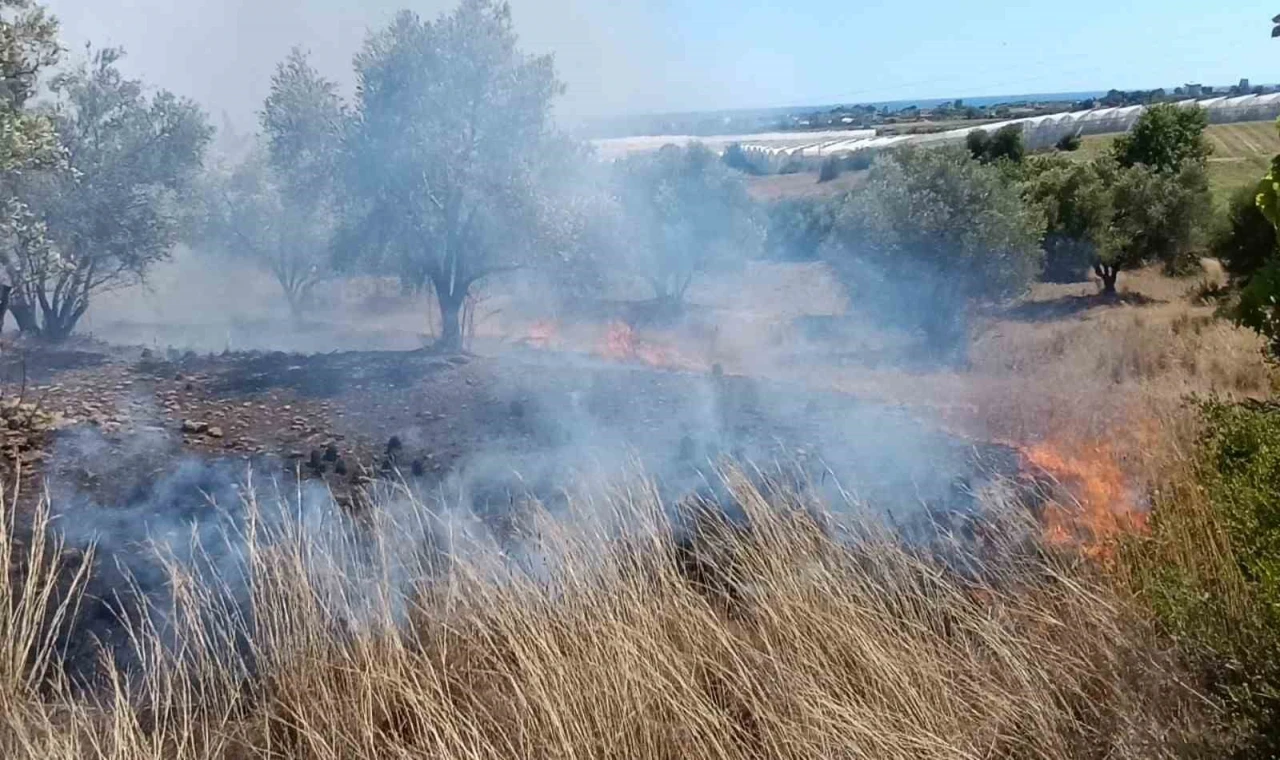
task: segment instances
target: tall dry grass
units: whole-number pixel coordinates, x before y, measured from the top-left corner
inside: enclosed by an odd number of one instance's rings
[[[252,501],[242,546],[250,577],[249,616],[230,614],[226,590],[176,564],[170,566],[169,628],[135,623],[127,632],[139,666],[130,672],[107,660],[98,690],[80,694],[54,667],[58,653],[47,626],[74,625],[73,613],[84,576],[66,577],[58,545],[43,537],[44,511],[28,541],[9,518],[0,534],[0,553],[27,571],[24,583],[0,586],[0,756],[7,758],[206,758],[589,757],[1142,758],[1183,756],[1202,748],[1213,707],[1186,686],[1142,623],[1087,565],[1043,548],[1028,514],[992,495],[983,522],[926,550],[904,544],[851,506],[834,515],[794,494],[757,488],[733,473],[727,484],[748,517],[749,530],[705,519],[697,541],[683,550],[647,488],[620,489],[610,498],[575,502],[566,520],[531,509],[521,552],[497,546],[488,536],[396,494],[362,520],[328,525],[321,537],[297,524],[269,530]],[[449,542],[448,553],[404,538],[427,535]]]

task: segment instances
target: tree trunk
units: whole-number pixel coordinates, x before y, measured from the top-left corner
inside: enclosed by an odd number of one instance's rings
[[[1102,281],[1103,285],[1103,294],[1109,296],[1113,296],[1117,294],[1116,283],[1118,278],[1119,270],[1118,266],[1103,264],[1095,264],[1094,268],[1095,272]]]
[[[441,319],[441,333],[435,347],[443,352],[454,353],[462,351],[462,327],[461,312],[465,299],[465,294],[458,294],[450,295],[437,287],[437,300],[439,304]]]
[[[29,303],[21,299],[13,301],[10,305],[10,309],[21,332],[30,335],[39,336],[41,332],[40,326],[35,311]]]
[[[0,284],[0,333],[3,333],[4,320],[8,312],[12,294],[12,286],[5,284]]]

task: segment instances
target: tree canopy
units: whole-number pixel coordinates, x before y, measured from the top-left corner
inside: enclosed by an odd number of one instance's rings
[[[854,300],[877,303],[877,310],[923,328],[937,349],[955,347],[963,335],[966,307],[973,302],[1002,300],[1022,293],[1039,273],[1042,263],[1040,241],[1044,223],[1037,210],[1024,204],[1015,184],[996,168],[979,163],[963,148],[904,149],[878,159],[865,186],[848,197],[839,212],[825,255],[850,286]]]
[[[620,241],[626,268],[651,286],[656,299],[679,303],[698,274],[716,265],[741,260],[757,250],[763,239],[763,226],[739,176],[732,172],[707,148],[697,143],[686,148],[669,145],[653,154],[637,154],[615,163],[614,190],[625,219],[625,240]]]
[[[539,252],[538,229],[544,211],[534,186],[544,145],[553,137],[550,118],[553,99],[563,91],[549,56],[529,56],[519,51],[508,5],[490,0],[465,0],[451,13],[429,23],[410,12],[402,12],[385,28],[371,35],[355,60],[358,83],[348,158],[351,223],[343,236],[343,249],[399,276],[410,287],[433,286],[442,314],[441,346],[456,349],[461,343],[460,308],[473,285],[498,272],[523,265]]]
[[[206,239],[267,269],[278,282],[295,317],[307,306],[313,288],[332,273],[330,249],[340,212],[337,169],[340,161],[346,114],[334,84],[319,75],[302,51],[295,49],[278,67],[260,117],[263,143],[239,165],[212,178],[207,184],[207,209]]]
[[[1044,213],[1045,225],[1044,248],[1046,256],[1044,278],[1051,281],[1072,282],[1084,279],[1091,267],[1109,255],[1114,214],[1111,191],[1118,169],[1111,161],[1077,161],[1058,156],[1034,156],[1028,163],[1028,179],[1024,187],[1025,198]]]
[[[1113,144],[1113,155],[1120,165],[1127,168],[1137,165],[1145,165],[1157,172],[1172,173],[1180,171],[1186,163],[1201,163],[1210,155],[1212,148],[1203,134],[1208,122],[1208,112],[1197,106],[1187,107],[1165,103],[1148,106],[1129,132],[1118,137]]]
[[[116,66],[123,53],[113,48],[94,51],[89,61],[55,76],[48,85],[55,98],[54,113],[57,135],[70,165],[28,174],[18,185],[22,200],[34,211],[46,235],[14,246],[3,263],[14,289],[13,312],[22,330],[56,340],[66,337],[88,308],[94,293],[139,282],[154,263],[167,257],[190,219],[188,193],[200,168],[212,131],[199,107],[164,90],[148,97],[141,82],[124,78]]]

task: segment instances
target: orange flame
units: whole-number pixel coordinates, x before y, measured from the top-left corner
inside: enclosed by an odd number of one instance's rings
[[[624,322],[616,321],[610,323],[602,340],[595,351],[596,355],[608,359],[619,361],[637,361],[653,367],[696,369],[702,368],[702,363],[683,357],[673,349],[662,346],[647,340],[638,339],[633,328]]]
[[[1127,534],[1145,531],[1148,515],[1138,505],[1110,446],[1104,443],[1078,447],[1068,451],[1048,443],[1041,443],[1021,449],[1023,457],[1028,464],[1053,478],[1071,498],[1057,498],[1045,507],[1042,517],[1046,541],[1055,544],[1078,544],[1091,556],[1106,558],[1115,540]]]
[[[524,341],[528,346],[545,349],[549,348],[559,340],[559,328],[555,322],[548,320],[540,320],[530,326]]]

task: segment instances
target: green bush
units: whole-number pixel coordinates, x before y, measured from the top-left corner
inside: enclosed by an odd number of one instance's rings
[[[1065,135],[1056,142],[1056,149],[1063,152],[1076,152],[1081,146],[1082,142],[1081,135],[1077,132],[1073,132]]]
[[[843,170],[843,162],[839,157],[833,156],[824,160],[820,167],[818,182],[823,183],[832,181],[838,178]]]
[[[1112,217],[1111,186],[1114,182],[1114,164],[1106,161],[1077,161],[1058,156],[1033,156],[1024,165],[1023,195],[1027,202],[1042,210],[1046,223],[1044,246],[1046,258],[1043,279],[1050,282],[1077,282],[1086,280],[1091,267],[1108,246]]]
[[[966,146],[973,158],[983,163],[994,163],[1003,159],[1015,163],[1020,163],[1026,154],[1021,125],[1009,124],[990,134],[980,129],[971,131],[966,138]]]
[[[722,160],[726,166],[752,176],[758,176],[764,173],[761,168],[746,152],[739,143],[733,143],[727,146],[722,156]]]
[[[1236,404],[1210,400],[1198,402],[1203,425],[1195,465],[1193,485],[1156,493],[1150,537],[1139,542],[1132,567],[1140,567],[1141,593],[1165,627],[1202,668],[1210,694],[1221,700],[1245,737],[1240,757],[1271,758],[1280,753],[1280,406],[1259,404]]]
[[[1273,356],[1280,356],[1280,293],[1280,262],[1274,259],[1252,276],[1248,283],[1241,291],[1234,315],[1237,323],[1254,330],[1268,339]]]
[[[1210,245],[1212,254],[1218,258],[1235,281],[1245,284],[1270,261],[1274,259],[1277,252],[1277,239],[1276,230],[1257,205],[1257,188],[1251,184],[1237,189],[1229,199],[1226,211],[1213,233]]]
[[[1179,172],[1189,162],[1203,164],[1212,149],[1203,133],[1209,122],[1207,112],[1198,107],[1184,107],[1173,104],[1156,104],[1146,109],[1129,132],[1117,138],[1113,144],[1113,156],[1125,168],[1141,165],[1161,173]]]
[[[832,229],[834,214],[831,202],[823,200],[796,198],[776,202],[768,207],[765,244],[766,254],[775,260],[810,261],[818,258],[820,248]]]
[[[877,159],[865,186],[843,198],[823,254],[849,289],[855,304],[883,317],[923,331],[931,347],[941,352],[959,351],[966,336],[968,311],[973,304],[996,302],[1021,295],[1040,272],[1043,256],[1040,245],[1044,222],[1039,210],[1024,203],[1017,186],[997,167],[981,164],[960,148],[903,148]]]

